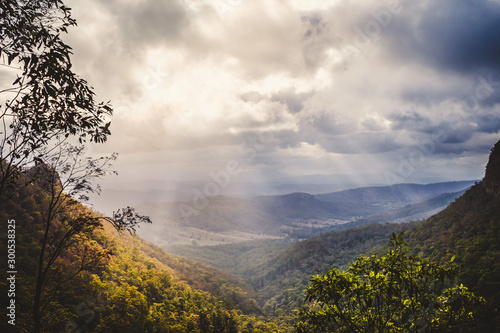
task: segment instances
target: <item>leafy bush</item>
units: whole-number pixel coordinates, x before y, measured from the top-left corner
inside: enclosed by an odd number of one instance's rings
[[[310,301],[310,307],[299,310],[300,320],[296,325],[296,332],[475,332],[484,331],[480,318],[486,306],[484,299],[477,297],[464,286],[453,283],[454,270],[410,255],[409,250],[402,239],[403,233],[393,236],[390,242],[391,248],[386,255],[379,258],[375,256],[367,257],[362,256],[345,271],[333,269],[322,275],[313,276],[310,285],[306,290],[306,301]]]

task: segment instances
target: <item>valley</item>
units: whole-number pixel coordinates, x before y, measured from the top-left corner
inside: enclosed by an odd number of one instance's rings
[[[160,202],[149,200],[140,201],[137,197],[136,207],[150,216],[155,222],[153,226],[145,225],[138,230],[140,236],[160,246],[167,246],[176,244],[202,246],[225,244],[262,239],[305,239],[328,231],[381,222],[404,222],[426,218],[443,209],[472,185],[475,181],[464,181],[423,185],[407,184],[382,187],[368,187],[325,194],[293,193],[285,195],[244,198],[221,196],[209,198],[203,209],[196,209],[196,203],[188,201],[170,202]]]
[[[202,332],[293,332],[297,324],[296,310],[307,306],[304,293],[310,284],[311,277],[329,273],[333,269],[345,270],[360,256],[380,255],[388,249],[388,239],[404,233],[413,253],[447,266],[451,259],[458,263],[457,276],[473,291],[487,300],[489,305],[481,314],[488,332],[494,327],[495,312],[498,307],[498,251],[499,183],[497,178],[500,155],[500,141],[492,152],[484,181],[453,182],[424,185],[406,184],[393,187],[362,188],[320,195],[304,193],[246,198],[216,197],[192,219],[183,219],[178,209],[189,202],[162,202],[145,201],[139,207],[157,219],[155,223],[141,225],[139,231],[146,234],[142,238],[133,233],[120,233],[110,225],[96,225],[81,238],[76,238],[58,253],[60,258],[49,271],[55,282],[58,275],[67,277],[71,283],[57,293],[59,299],[51,304],[54,310],[66,311],[80,307],[83,301],[81,296],[70,298],[66,295],[79,295],[78,289],[96,298],[104,294],[108,300],[102,302],[102,317],[87,322],[74,315],[52,320],[50,328],[58,328],[71,323],[87,332],[108,332],[119,326],[123,331],[132,326],[157,330],[182,326],[187,333],[192,327]],[[19,299],[23,309],[29,306],[34,268],[30,254],[38,249],[36,238],[44,224],[41,214],[50,206],[50,194],[43,189],[44,183],[39,181],[21,190],[23,195],[8,205],[3,205],[0,215],[4,217],[15,215],[19,221],[19,263],[28,268],[18,275],[26,284],[19,288]],[[92,220],[101,216],[77,202],[71,202],[74,206],[49,225],[51,242],[56,242],[74,216],[86,216]],[[84,261],[90,249],[101,258],[75,278],[71,276],[80,263],[69,260],[77,256]],[[423,216],[439,211],[426,220],[408,221],[416,216]],[[20,318],[27,318],[30,314],[21,310]],[[49,288],[57,288],[57,283],[48,283]]]

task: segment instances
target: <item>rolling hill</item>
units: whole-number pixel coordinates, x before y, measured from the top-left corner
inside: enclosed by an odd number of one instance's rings
[[[389,186],[367,187],[314,195],[320,200],[330,202],[345,202],[360,203],[376,205],[382,205],[391,208],[400,208],[409,205],[425,201],[445,193],[449,193],[458,192],[468,188],[473,185],[475,181],[460,181],[456,182],[435,183],[423,185],[419,184],[398,184]]]
[[[451,193],[444,193],[430,199],[421,202],[385,212],[381,214],[376,214],[356,221],[357,224],[368,224],[384,222],[405,222],[413,220],[419,220],[426,219],[444,209],[456,199],[463,195],[467,191],[462,189],[462,191]]]
[[[108,226],[96,229],[89,237],[77,237],[63,249],[46,285],[58,291],[46,299],[45,331],[61,331],[70,326],[85,332],[125,332],[165,331],[236,332],[252,329],[267,332],[289,330],[294,309],[302,304],[304,288],[313,274],[326,271],[333,267],[344,268],[360,254],[378,253],[392,234],[408,229],[407,240],[415,254],[443,263],[449,262],[453,255],[458,266],[458,279],[476,293],[485,297],[491,305],[492,311],[499,308],[500,291],[500,141],[492,151],[484,180],[468,190],[441,212],[424,221],[405,223],[373,223],[355,228],[333,231],[299,242],[283,239],[272,239],[215,246],[172,247],[168,250],[191,258],[187,259],[168,253],[136,236],[117,232]],[[240,220],[242,230],[255,234],[246,224],[257,219],[259,228],[283,228],[282,218],[294,228],[311,214],[318,219],[329,219],[342,209],[346,217],[358,213],[364,199],[373,203],[364,208],[367,214],[383,207],[370,196],[346,206],[342,203],[323,201],[308,193],[294,193],[289,195],[243,199],[219,197],[202,212],[213,214],[213,220],[204,222],[201,218],[188,223],[210,223],[225,215],[227,225],[232,227],[237,216],[249,214],[248,220]],[[21,180],[25,185],[19,193],[13,193],[12,200],[0,206],[0,219],[16,219],[16,264],[20,269],[17,275],[16,304],[20,330],[31,330],[30,317],[36,272],[36,256],[40,249],[40,238],[44,229],[44,214],[50,201],[50,194],[35,183]],[[392,216],[413,215],[452,200],[461,192],[438,195],[419,204],[393,210]],[[60,215],[50,230],[49,236],[55,241],[63,233],[67,222],[82,214],[86,216],[100,216],[78,203],[75,209]],[[93,252],[102,254],[102,261],[72,277],[83,257]],[[3,291],[8,290],[5,278],[0,284]],[[373,219],[382,218],[379,212]],[[175,209],[179,203],[170,203]],[[210,227],[219,229],[219,223]],[[165,206],[158,206],[162,213]]]
[[[496,315],[496,327],[500,330],[500,319],[498,314],[500,307],[500,140],[492,150],[487,166],[484,179],[467,190],[451,193],[442,194],[418,204],[371,217],[365,221],[369,225],[330,232],[296,243],[291,244],[275,241],[265,241],[208,247],[176,246],[167,248],[169,252],[180,254],[204,262],[241,277],[261,295],[265,312],[270,315],[283,315],[300,305],[303,298],[301,291],[308,283],[311,275],[333,268],[343,268],[360,254],[368,255],[384,252],[387,248],[387,242],[392,232],[406,231],[406,240],[414,254],[448,266],[452,257],[457,271],[457,280],[488,301],[490,307],[491,331],[495,331],[494,324]],[[404,189],[407,194],[399,203],[420,199],[433,195],[444,189],[468,187],[471,182],[439,184],[435,186],[400,186],[395,188]],[[378,224],[384,217],[391,218],[404,215],[411,216],[432,207],[439,207],[452,201],[445,209],[423,221],[404,223]],[[381,202],[371,195],[381,189],[367,189],[367,195],[357,201]],[[398,199],[385,188],[383,192],[386,198]],[[407,192],[408,188],[414,188],[413,192]],[[349,194],[363,192],[359,190]]]
[[[171,246],[166,248],[167,252],[187,257],[202,262],[233,274],[244,279],[259,294],[262,308],[268,316],[280,316],[289,315],[292,310],[303,304],[303,291],[308,284],[311,276],[320,272],[324,273],[332,267],[343,268],[356,259],[359,254],[366,253],[387,242],[393,232],[397,233],[410,228],[413,224],[377,224],[358,227],[345,230],[329,232],[297,243],[287,244],[284,240],[272,241],[259,241],[203,247],[183,246]]]
[[[197,201],[169,202],[145,201],[137,206],[156,220],[155,227],[146,226],[138,232],[142,237],[159,245],[185,244],[214,245],[259,239],[280,238],[284,237],[300,239],[308,238],[335,229],[344,229],[365,224],[381,222],[400,222],[425,218],[442,209],[462,193],[455,190],[461,191],[473,185],[473,181],[464,181],[423,185],[405,184],[382,187],[370,187],[319,195],[300,192],[284,195],[262,196],[251,198],[238,198],[222,196],[201,199]]]
[[[235,198],[220,196],[208,199],[207,204],[203,209],[196,209],[195,203],[187,202],[163,203],[147,201],[137,206],[157,221],[155,228],[147,226],[138,231],[141,236],[160,245],[180,243],[189,244],[193,240],[201,244],[220,244],[235,237],[234,234],[244,235],[243,240],[249,240],[259,238],[273,238],[286,236],[290,231],[309,227],[311,223],[325,227],[347,222],[351,219],[382,212],[383,208],[378,206],[355,203],[344,203],[326,202],[316,199],[313,195],[305,193],[293,193],[288,195],[276,196],[265,196],[253,198]],[[186,218],[185,212],[194,212]]]

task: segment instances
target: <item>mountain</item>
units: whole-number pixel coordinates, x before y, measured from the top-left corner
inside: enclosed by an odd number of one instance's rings
[[[384,222],[403,222],[426,219],[444,209],[458,198],[464,194],[467,190],[462,190],[462,191],[451,193],[444,193],[430,199],[414,204],[409,205],[401,208],[390,210],[381,214],[373,215],[356,221],[357,224],[368,224]]]
[[[26,175],[17,180],[20,186],[13,188],[9,201],[0,203],[0,218],[4,223],[4,237],[0,237],[3,258],[7,258],[7,244],[12,261],[1,260],[0,269],[4,272],[11,271],[9,276],[13,281],[4,278],[0,281],[1,301],[4,311],[4,319],[0,321],[0,332],[33,332],[33,304],[37,288],[37,276],[45,275],[40,301],[41,306],[42,332],[138,332],[242,332],[249,326],[266,333],[281,329],[286,330],[286,326],[260,317],[262,310],[257,302],[258,296],[249,285],[242,280],[212,267],[167,253],[159,247],[145,241],[133,233],[119,232],[109,224],[105,223],[101,214],[92,211],[69,197],[57,195],[57,183],[49,190],[41,179],[27,181]],[[16,326],[8,324],[5,315],[9,305],[9,314],[14,315]],[[38,273],[40,255],[43,263],[42,275]],[[7,224],[15,227],[9,229],[8,235],[15,235],[14,244],[12,236],[7,236]],[[52,209],[57,202],[57,211]],[[104,222],[101,227],[96,221]],[[42,253],[42,243],[46,245]]]
[[[373,214],[381,211],[381,208],[370,204],[362,205],[352,202],[328,202],[319,200],[313,195],[306,193],[292,193],[287,195],[277,196],[258,197],[253,199],[254,205],[262,210],[270,212],[279,219],[349,219],[358,216],[364,216]]]
[[[160,245],[197,242],[197,244],[210,245],[261,238],[272,238],[283,237],[293,231],[313,226],[320,227],[326,227],[346,222],[354,218],[370,215],[384,211],[382,207],[356,203],[344,203],[326,202],[316,199],[313,195],[305,193],[293,193],[288,195],[272,196],[264,196],[252,198],[236,198],[220,196],[206,199],[206,204],[199,209],[198,203],[188,202],[163,203],[148,201],[138,205],[140,209],[148,214],[157,222],[154,227],[146,226],[138,231],[141,236]]]
[[[319,195],[297,192],[284,195],[272,195],[249,198],[239,198],[223,196],[211,197],[203,196],[200,191],[195,200],[178,202],[161,202],[154,200],[148,200],[136,205],[156,221],[155,227],[146,226],[138,231],[142,237],[159,245],[187,244],[210,245],[283,237],[305,239],[332,230],[349,228],[369,223],[386,222],[399,222],[425,218],[442,209],[462,193],[454,191],[466,189],[472,185],[473,181],[464,181],[423,185],[413,184],[403,184],[391,186],[362,188]]]
[[[333,231],[302,241],[286,239],[268,239],[216,246],[178,246],[170,248],[168,253],[133,234],[119,233],[110,226],[92,228],[92,224],[78,230],[64,247],[56,247],[75,223],[87,219],[92,222],[104,217],[72,200],[72,209],[63,211],[56,216],[53,223],[47,228],[47,211],[53,199],[52,192],[45,189],[40,182],[20,178],[20,190],[10,194],[11,201],[0,204],[0,219],[16,224],[16,315],[19,331],[32,331],[31,319],[37,272],[37,262],[44,237],[49,240],[44,259],[52,252],[59,254],[46,274],[43,302],[45,332],[80,330],[84,332],[158,332],[162,331],[199,332],[289,331],[294,309],[303,301],[303,290],[312,275],[336,267],[343,269],[359,255],[378,253],[392,234],[407,230],[406,240],[414,253],[438,262],[449,263],[454,256],[459,281],[489,301],[493,311],[500,306],[500,142],[493,148],[483,181],[476,184],[439,213],[424,221],[405,223],[374,223],[359,227]],[[394,198],[390,205],[385,205],[371,194],[349,202],[324,201],[306,193],[250,198],[215,197],[192,221],[181,221],[192,230],[201,227],[218,232],[222,216],[224,229],[236,226],[255,236],[259,230],[282,231],[283,227],[296,228],[312,225],[307,216],[314,216],[318,222],[333,220],[332,216],[362,214],[379,213],[373,219],[382,218],[382,211],[393,217],[412,216],[447,202],[461,193],[442,194],[438,191],[465,185],[414,186],[400,201],[386,190],[386,198]],[[171,203],[165,211],[165,204],[149,203],[158,209],[160,216],[179,217],[179,210],[185,202]],[[4,309],[8,307],[7,291],[13,286],[2,278],[0,285]],[[388,212],[386,206],[396,206],[431,196],[425,201]],[[7,258],[7,237],[2,237],[0,243]],[[4,272],[8,271],[5,259],[0,264]],[[2,331],[13,331],[2,322]],[[156,233],[165,238],[160,226]],[[175,253],[188,256],[192,259],[180,258]]]
[[[475,181],[460,181],[456,182],[435,183],[423,185],[419,184],[399,184],[388,186],[370,187],[366,187],[335,192],[315,195],[319,200],[331,202],[344,202],[361,203],[375,205],[382,205],[391,208],[400,208],[411,204],[415,204],[432,198],[445,193],[451,193],[461,191],[468,188],[473,185]]]
[[[486,167],[486,171],[484,180],[483,185],[487,193],[491,195],[492,197],[496,198],[500,197],[500,140],[492,149],[488,163]]]
[[[136,206],[142,202],[146,201],[161,202],[168,202],[191,201],[195,196],[193,191],[197,189],[202,190],[206,184],[213,182],[212,178],[204,181],[173,181],[151,180],[139,182],[124,182],[118,183],[110,181],[106,182],[102,185],[102,191],[100,195],[93,195],[91,202],[96,209],[102,212],[111,213],[117,206],[121,206],[125,204]],[[286,182],[275,181],[262,183],[263,182],[231,182],[224,189],[220,189],[220,195],[241,198],[250,198],[258,196],[283,195],[296,192],[304,192],[316,194],[335,191],[354,187],[354,184],[345,184],[318,182],[320,183],[308,183],[300,182],[300,178],[295,179],[291,179]]]
[[[423,185],[402,185],[393,187],[360,189],[344,192],[347,196],[332,195],[330,200],[349,198],[356,202],[384,203],[376,194],[380,194],[394,206],[431,197],[424,201],[367,218],[364,222],[371,224],[355,227],[350,223],[340,225],[349,229],[331,231],[300,242],[287,243],[283,240],[269,240],[207,247],[177,246],[168,247],[167,251],[198,260],[232,273],[242,278],[258,292],[266,314],[283,316],[303,302],[303,288],[307,286],[312,275],[325,272],[331,268],[344,268],[361,254],[371,255],[385,252],[391,233],[406,231],[405,239],[414,254],[445,265],[456,265],[457,279],[476,294],[485,298],[490,305],[491,312],[487,314],[491,319],[497,315],[497,327],[500,327],[498,312],[500,308],[500,140],[492,150],[483,180],[465,191],[473,182],[460,182]],[[385,224],[378,223],[384,218],[392,219],[419,214],[433,208],[439,208],[451,202],[445,209],[423,221]],[[294,200],[298,200],[297,206],[313,200],[306,196],[295,195]],[[438,193],[454,189],[461,190],[451,193]],[[356,199],[355,193],[363,196]],[[400,199],[393,193],[399,193]]]

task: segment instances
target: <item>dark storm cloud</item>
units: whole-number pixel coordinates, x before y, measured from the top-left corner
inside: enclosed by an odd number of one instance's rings
[[[328,153],[353,155],[360,154],[378,154],[393,151],[402,147],[395,142],[395,133],[391,132],[381,133],[383,132],[363,133],[354,132],[340,135],[316,135],[312,132],[303,132],[298,133],[291,131],[280,131],[273,133],[274,141],[277,147],[284,149],[291,148],[298,148],[303,143],[307,143],[313,146],[317,144]]]
[[[410,133],[411,136],[419,140],[430,135],[439,135],[442,139],[439,141],[444,144],[462,144],[471,140],[476,133],[495,134],[500,131],[500,116],[498,111],[490,111],[478,115],[462,113],[450,113],[445,116],[446,119],[434,124],[431,119],[420,114],[417,111],[413,110],[400,114],[391,114],[388,118],[391,122],[391,130],[398,131],[404,130]]]
[[[500,2],[484,0],[473,1],[463,0],[444,0],[442,1],[416,2],[406,3],[400,15],[394,16],[393,20],[383,33],[382,41],[388,56],[398,60],[404,65],[416,64],[432,71],[442,83],[434,85],[410,85],[402,89],[400,96],[406,102],[414,103],[421,112],[402,112],[389,115],[392,130],[404,130],[409,132],[409,136],[418,140],[440,132],[443,138],[437,147],[436,153],[455,155],[470,152],[484,153],[485,149],[494,142],[494,136],[500,132],[500,114],[498,106],[500,100]],[[457,110],[449,110],[458,106]]]
[[[395,113],[388,116],[388,119],[392,122],[392,126],[391,126],[393,130],[402,130],[402,129],[418,131],[428,131],[431,123],[430,119],[420,114],[413,109],[404,113]]]
[[[473,136],[476,131],[476,125],[469,123],[464,123],[459,126],[454,126],[447,123],[443,123],[438,126],[434,128],[432,132],[437,133],[441,133],[442,139],[442,144],[454,144],[459,145],[468,142]]]
[[[477,137],[472,140],[468,140],[460,143],[454,142],[444,142],[437,144],[435,149],[434,154],[449,155],[447,156],[466,154],[474,154],[479,155],[484,154],[488,154],[492,146],[492,137],[484,136],[486,137]],[[493,141],[498,141],[496,137]]]
[[[457,82],[456,84],[445,85],[439,86],[429,86],[423,85],[416,87],[405,87],[401,92],[401,98],[406,101],[415,105],[417,105],[429,107],[436,103],[439,103],[451,97],[458,99],[463,99],[470,94],[470,88],[468,91],[467,87],[460,86]]]
[[[282,149],[291,148],[295,148],[299,146],[301,142],[305,141],[304,137],[297,135],[296,131],[288,130],[284,130],[282,131],[278,131],[274,133],[274,139],[277,146],[278,147]]]
[[[500,110],[495,111],[490,114],[481,115],[476,117],[477,120],[478,130],[485,133],[499,133],[500,131]]]
[[[402,15],[396,17],[394,22],[388,27],[387,36],[393,49],[403,57],[408,58],[414,58],[441,69],[447,69],[458,72],[467,73],[484,68],[494,71],[500,71],[500,3],[495,1],[481,0],[444,0],[425,3],[417,2],[406,5]]]

